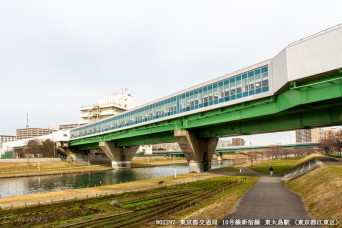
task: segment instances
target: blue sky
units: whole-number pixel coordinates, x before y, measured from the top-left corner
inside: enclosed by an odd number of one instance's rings
[[[233,1],[223,0],[210,1],[196,0],[176,0],[122,1],[52,0],[46,1],[0,0],[0,102],[0,134],[15,135],[15,129],[26,127],[26,113],[29,113],[30,127],[56,127],[60,124],[79,123],[79,106],[95,103],[107,94],[127,87],[132,91],[138,103],[143,104],[186,88],[273,57],[287,45],[292,42],[335,25],[342,23],[342,1],[304,0],[260,0],[256,1],[250,0]],[[283,135],[273,140],[287,140],[290,136]]]

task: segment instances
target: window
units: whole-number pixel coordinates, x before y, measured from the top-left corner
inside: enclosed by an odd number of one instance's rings
[[[218,92],[215,92],[214,95],[214,100],[218,100],[219,97]]]

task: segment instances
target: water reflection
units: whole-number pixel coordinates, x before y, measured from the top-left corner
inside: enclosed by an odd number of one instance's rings
[[[156,167],[144,168],[136,168],[128,170],[111,170],[95,172],[68,174],[63,174],[43,176],[12,178],[0,179],[0,197],[5,197],[23,195],[33,193],[53,191],[71,189],[92,187],[104,185],[109,185],[126,182],[151,179],[166,176],[174,175],[176,169],[177,174],[188,173],[189,169],[187,164],[175,165]],[[211,167],[213,169],[225,166],[230,166],[234,163],[231,161],[222,161],[218,162],[212,162]]]

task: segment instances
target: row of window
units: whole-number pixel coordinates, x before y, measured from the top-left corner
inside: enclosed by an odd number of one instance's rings
[[[174,115],[183,113],[189,111],[245,97],[264,92],[269,91],[268,66],[264,66],[248,72],[210,84],[177,96],[131,111],[125,113],[114,117],[84,126],[77,129],[71,130],[71,138],[80,137],[129,126],[140,123]]]

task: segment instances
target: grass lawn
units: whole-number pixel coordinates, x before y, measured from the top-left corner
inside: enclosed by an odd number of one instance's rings
[[[342,219],[342,166],[323,166],[309,173],[294,180],[290,181],[286,183],[286,187],[302,196],[306,206],[310,214],[317,219],[337,219],[341,225]],[[342,227],[340,225],[333,227]]]
[[[15,162],[11,163],[0,163],[1,171],[2,172],[7,172],[25,170],[37,170],[37,167],[38,163],[36,162]],[[66,162],[40,162],[40,168],[43,169],[51,169],[70,168],[74,166],[70,163]]]
[[[305,157],[301,157],[287,158],[280,160],[274,160],[266,162],[254,163],[253,167],[252,165],[247,167],[257,172],[264,173],[269,173],[269,168],[272,166],[274,170],[274,174],[278,174],[282,175],[287,173],[288,172],[293,168],[296,166],[315,158],[324,156],[325,155],[317,154],[312,154],[310,155]]]
[[[95,171],[99,171],[111,169],[111,166],[100,166],[96,165],[84,166],[75,165],[69,162],[40,162],[40,171],[38,171],[37,162],[25,162],[21,163],[17,162],[18,163],[0,163],[0,177],[32,176],[39,175],[59,174],[64,173],[82,172]],[[149,159],[133,159],[131,166],[132,168],[143,167],[150,167],[166,165],[179,164],[187,163],[186,158],[153,158]]]
[[[299,162],[300,158],[286,158],[282,160],[275,160],[267,162],[260,163],[247,167],[257,172],[264,173],[269,173],[269,168],[272,166],[274,170],[274,174],[284,174],[294,167]]]
[[[146,159],[142,160],[134,159],[133,160],[131,163],[131,167],[133,168],[142,167],[161,166],[166,165],[179,164],[183,164],[187,163],[186,159],[184,158],[177,158],[173,159],[172,158],[168,159]]]
[[[63,167],[63,166],[51,168],[51,166],[46,166],[45,164],[45,168],[41,168],[38,172],[37,168],[30,170],[25,169],[21,170],[16,169],[10,170],[2,170],[0,173],[0,178],[3,177],[9,177],[30,176],[49,175],[53,174],[72,173],[82,172],[99,171],[101,171],[111,169],[111,167],[105,166],[99,166],[95,165],[78,167],[76,166],[69,166]]]

